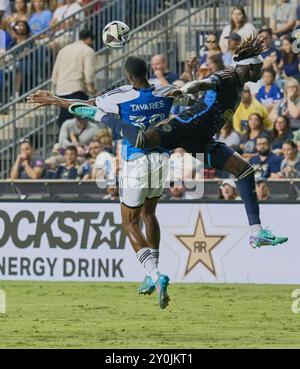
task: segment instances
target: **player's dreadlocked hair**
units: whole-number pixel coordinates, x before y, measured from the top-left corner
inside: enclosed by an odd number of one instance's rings
[[[235,56],[234,54],[233,60],[236,62],[253,57],[260,55],[263,49],[263,41],[261,40],[256,36],[251,36],[248,38],[244,39],[240,45],[239,45],[235,51]]]

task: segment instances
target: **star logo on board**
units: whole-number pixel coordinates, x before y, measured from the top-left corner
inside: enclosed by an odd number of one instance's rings
[[[212,250],[221,243],[221,241],[227,236],[223,235],[207,235],[202,218],[199,213],[197,220],[195,230],[193,235],[176,235],[177,239],[188,249],[189,253],[188,259],[185,271],[185,276],[199,263],[203,265],[216,277],[216,272],[215,268],[212,254]]]
[[[123,229],[122,224],[116,223],[115,224],[114,215],[111,211],[104,214],[101,222],[96,224],[91,224],[91,227],[95,230],[96,234],[92,247],[92,249],[96,249],[100,246],[105,243],[112,249],[125,249],[125,244],[126,236]]]

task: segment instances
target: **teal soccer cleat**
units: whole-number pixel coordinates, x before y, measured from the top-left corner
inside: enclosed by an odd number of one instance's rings
[[[144,295],[150,295],[154,292],[155,288],[155,284],[151,277],[147,275],[144,280],[141,284],[138,289],[138,293]]]
[[[265,246],[276,246],[276,245],[284,243],[288,241],[288,237],[277,237],[273,235],[271,231],[267,228],[266,229],[262,229],[258,235],[259,236],[250,236],[250,238],[249,242],[251,247],[255,248],[259,248]]]
[[[80,103],[74,103],[68,109],[70,113],[79,117],[84,118],[91,120],[95,120],[95,116],[96,114],[100,109],[97,108],[97,107],[89,105],[90,104]]]
[[[169,277],[164,275],[159,275],[159,279],[157,281],[155,285],[158,295],[158,299],[159,305],[161,309],[165,309],[168,305],[170,300],[167,292],[167,288],[169,284]]]

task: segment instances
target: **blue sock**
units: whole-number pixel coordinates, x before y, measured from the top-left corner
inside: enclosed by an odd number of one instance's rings
[[[115,117],[114,115],[110,114],[106,114],[101,118],[101,122],[108,127],[112,129],[113,132],[121,136],[129,141],[131,145],[135,146],[137,141],[138,132],[137,127],[122,120]]]
[[[240,195],[244,203],[249,223],[250,226],[256,224],[261,224],[259,213],[259,206],[256,193],[254,174],[253,169],[250,173],[243,178],[239,179],[237,183],[239,189]]]

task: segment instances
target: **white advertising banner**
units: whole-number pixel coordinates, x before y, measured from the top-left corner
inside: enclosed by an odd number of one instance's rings
[[[118,204],[100,203],[1,203],[0,212],[0,280],[88,281],[141,281],[144,276],[143,268],[139,264],[121,225],[120,208]],[[161,225],[161,240],[160,267],[161,271],[168,274],[173,282],[269,283],[284,284],[300,284],[300,253],[299,226],[300,204],[267,204],[261,206],[262,221],[279,235],[289,236],[288,243],[275,247],[252,249],[248,244],[248,229],[246,215],[242,204],[206,204],[171,203],[159,205],[157,214]]]

